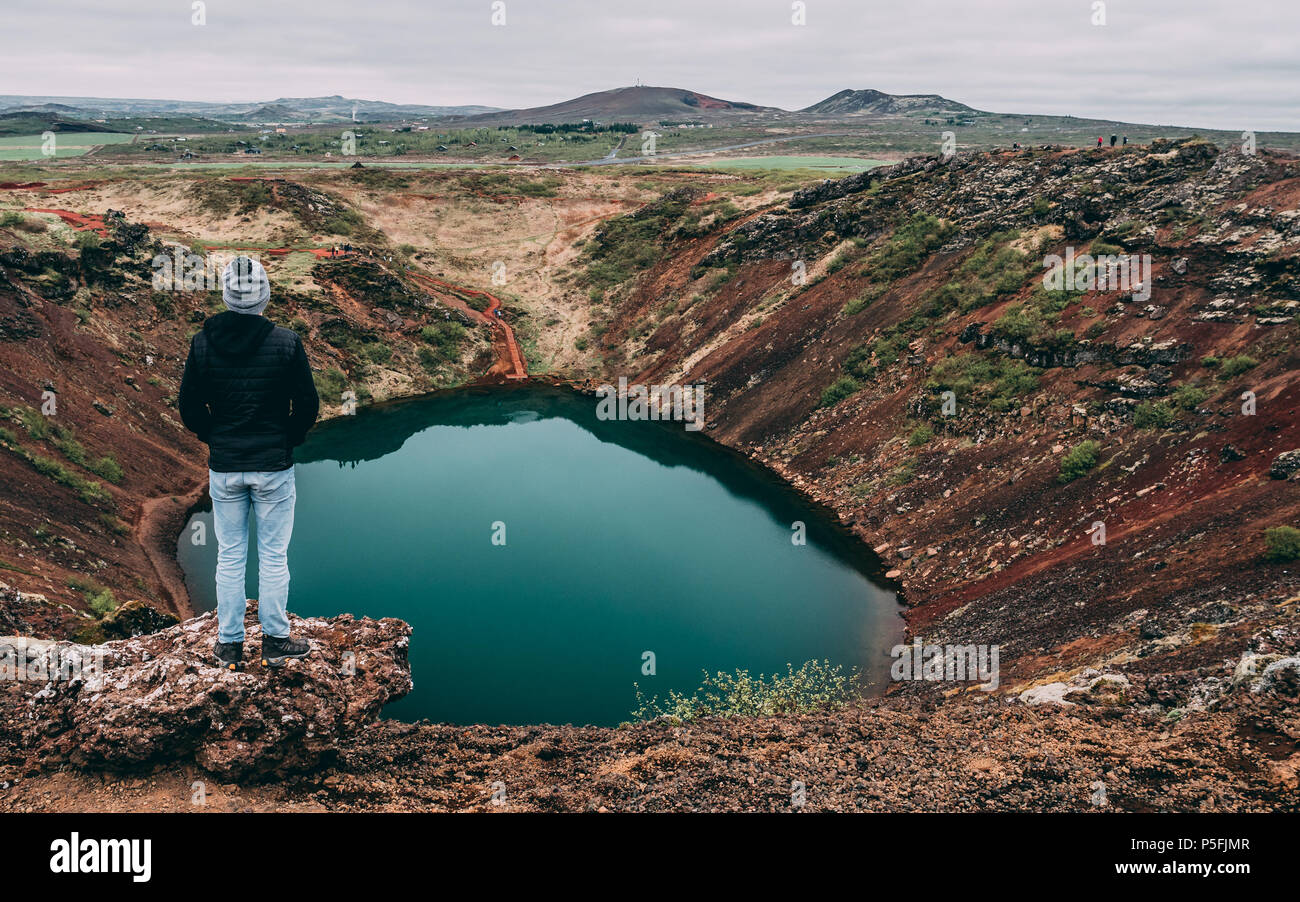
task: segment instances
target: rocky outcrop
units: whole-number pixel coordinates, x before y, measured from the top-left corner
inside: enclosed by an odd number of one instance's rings
[[[1033,687],[1022,691],[1018,698],[1021,703],[1031,706],[1050,704],[1069,706],[1078,704],[1093,705],[1115,705],[1124,703],[1131,692],[1130,680],[1122,674],[1100,672],[1091,668],[1083,671],[1068,682],[1059,681]]]
[[[879,167],[839,179],[827,179],[814,185],[795,191],[789,203],[791,209],[805,208],[837,199],[866,190],[874,183],[923,169],[929,171],[939,165],[939,159],[931,157],[912,157],[887,167]]]
[[[179,623],[177,616],[159,610],[145,602],[138,600],[130,600],[103,617],[102,626],[105,636],[115,638],[129,638],[159,631]]]
[[[1272,479],[1286,479],[1294,477],[1300,470],[1300,448],[1279,454],[1272,462],[1269,473]]]
[[[1119,366],[1163,367],[1179,363],[1188,357],[1193,348],[1189,343],[1170,340],[1154,342],[1149,339],[1120,346],[1112,343],[1094,342],[1087,339],[1072,341],[1062,347],[1039,347],[1023,339],[1016,339],[999,334],[995,327],[982,331],[983,322],[972,322],[961,330],[958,340],[964,344],[973,343],[976,348],[982,350],[994,348],[1011,357],[1024,360],[1032,366],[1043,368],[1056,367],[1074,367],[1096,364]]]
[[[398,619],[358,620],[347,614],[328,619],[293,619],[293,633],[311,640],[313,654],[270,671],[255,660],[261,637],[252,605],[247,622],[246,669],[235,672],[216,667],[212,655],[217,620],[211,612],[156,633],[92,646],[19,637],[0,638],[0,745],[9,750],[10,762],[33,770],[59,765],[116,769],[168,761],[192,760],[211,772],[229,778],[278,775],[315,766],[332,757],[342,741],[376,718],[383,706],[412,689],[408,657],[409,626]]]

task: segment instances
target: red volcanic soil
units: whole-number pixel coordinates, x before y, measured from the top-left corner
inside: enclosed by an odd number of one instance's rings
[[[716,109],[732,109],[734,105],[729,102],[704,95],[697,94],[692,92],[687,95],[694,105],[703,110]]]
[[[489,372],[488,376],[500,375],[510,380],[524,380],[528,378],[527,370],[511,326],[495,314],[501,306],[500,300],[488,292],[458,286],[412,270],[409,275],[419,284],[431,290],[460,310],[481,322],[491,325],[494,329],[494,347],[497,352],[498,361]],[[485,311],[478,311],[449,292],[485,298],[490,302]]]
[[[101,182],[92,182],[71,186],[56,188],[49,188],[45,182],[18,183],[4,182],[0,184],[0,190],[40,190],[45,193],[58,194],[89,189],[97,186]]]
[[[76,231],[94,231],[102,237],[108,237],[108,232],[102,215],[82,214],[62,209],[25,207],[24,211],[51,214],[56,215]]]

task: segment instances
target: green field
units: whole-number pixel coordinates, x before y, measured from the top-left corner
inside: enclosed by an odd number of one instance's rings
[[[839,173],[851,173],[863,171],[883,165],[888,165],[888,161],[876,160],[852,157],[814,156],[791,156],[780,156],[742,157],[722,159],[699,163],[701,167],[729,169],[772,170],[792,170],[805,169]]]
[[[185,162],[156,164],[156,168],[184,169],[351,169],[357,161],[353,158],[343,161],[320,161],[298,162],[287,160],[275,160],[259,161],[237,156],[229,162]],[[367,161],[363,164],[366,169],[433,169],[437,168],[466,169],[513,167],[517,164],[487,163],[469,163],[457,161]]]
[[[55,152],[54,157],[59,158],[79,156],[84,154],[93,147],[100,145],[129,143],[134,136],[130,134],[102,132],[70,132],[56,134]],[[42,135],[32,135],[0,137],[0,160],[38,160],[47,158],[42,151]]]

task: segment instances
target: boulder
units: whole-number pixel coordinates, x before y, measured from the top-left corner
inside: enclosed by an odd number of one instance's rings
[[[1018,699],[1023,704],[1031,706],[1050,704],[1068,707],[1078,704],[1106,707],[1110,707],[1127,704],[1132,688],[1126,675],[1115,673],[1105,673],[1089,668],[1076,675],[1069,682],[1054,682],[1030,688],[1020,693]]]
[[[1139,632],[1139,637],[1144,640],[1157,640],[1166,637],[1166,633],[1156,620],[1146,620],[1141,624]]]
[[[177,616],[161,611],[141,600],[129,600],[103,617],[101,624],[105,636],[116,638],[128,638],[158,631],[179,623]]]
[[[344,739],[375,719],[385,704],[407,694],[412,687],[408,657],[410,627],[399,619],[356,619],[347,614],[328,619],[291,618],[293,634],[310,640],[313,653],[273,671],[262,667],[257,658],[261,637],[252,602],[246,623],[245,670],[233,671],[217,667],[211,651],[216,635],[216,616],[210,612],[155,633],[92,646],[15,637],[0,637],[0,665],[8,678],[0,680],[0,748],[7,748],[9,760],[31,769],[66,764],[86,768],[125,769],[168,761],[189,760],[227,779],[276,775],[313,768],[330,758]]]
[[[1251,689],[1253,693],[1274,692],[1300,698],[1300,656],[1293,655],[1269,663],[1262,671],[1259,679]]]
[[[1273,461],[1270,468],[1269,475],[1274,479],[1288,479],[1300,471],[1300,448],[1279,454]]]
[[[1247,651],[1235,666],[1231,680],[1231,687],[1249,687],[1250,692],[1255,694],[1273,692],[1294,696],[1300,695],[1300,656],[1294,655],[1287,656],[1279,653],[1258,653]]]

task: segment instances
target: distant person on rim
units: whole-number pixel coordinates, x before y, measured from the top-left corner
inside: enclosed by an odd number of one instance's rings
[[[287,610],[289,578],[287,559],[296,502],[293,448],[301,444],[317,417],[319,403],[306,353],[298,335],[262,316],[271,295],[265,267],[244,255],[229,263],[223,271],[223,299],[228,310],[209,318],[192,341],[179,394],[179,406],[184,425],[209,447],[209,483],[218,549],[216,577],[218,630],[214,653],[220,664],[234,671],[242,666],[246,606],[245,580],[250,508],[256,516],[259,566],[258,614],[262,629],[262,665],[278,668],[288,659],[305,657],[312,649],[306,640],[291,638]]]

